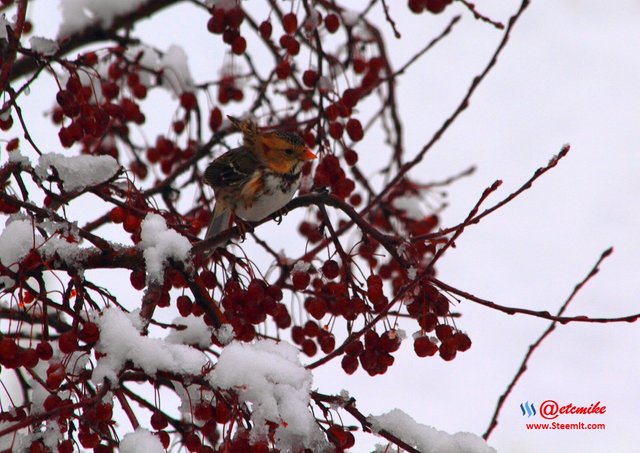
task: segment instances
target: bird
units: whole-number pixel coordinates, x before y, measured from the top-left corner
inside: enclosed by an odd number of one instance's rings
[[[236,217],[249,222],[259,221],[280,210],[292,199],[300,184],[302,167],[305,162],[315,159],[316,155],[306,146],[302,137],[295,133],[279,130],[267,132],[259,131],[257,126],[252,120],[241,120],[228,115],[229,121],[243,134],[243,144],[219,156],[208,165],[203,174],[203,182],[214,189],[215,205],[205,239],[217,236],[229,228]]]

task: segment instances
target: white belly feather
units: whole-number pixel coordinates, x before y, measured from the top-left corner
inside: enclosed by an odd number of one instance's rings
[[[274,212],[284,207],[293,197],[299,186],[299,182],[292,184],[283,191],[280,186],[280,181],[272,175],[266,175],[265,187],[270,187],[273,189],[260,195],[251,207],[238,206],[234,213],[241,218],[248,221],[260,221]]]

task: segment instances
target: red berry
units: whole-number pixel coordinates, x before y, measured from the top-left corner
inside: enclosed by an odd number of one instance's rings
[[[275,285],[269,285],[266,290],[267,291],[267,295],[277,301],[281,301],[282,300],[284,296],[282,290],[279,286]]]
[[[0,342],[0,360],[5,359],[13,359],[17,357],[18,351],[18,347],[15,341],[5,336]]]
[[[110,81],[106,82],[102,85],[102,93],[105,98],[110,100],[115,98],[118,96],[119,92],[119,87],[116,83]]]
[[[74,95],[69,91],[67,90],[60,90],[56,95],[56,100],[59,106],[63,108],[63,109],[72,104],[76,102]]]
[[[154,430],[161,430],[167,427],[168,426],[168,422],[166,417],[163,413],[159,412],[154,412],[151,417],[150,421],[151,425]]]
[[[295,32],[297,28],[297,16],[293,13],[289,13],[284,15],[282,19],[283,27],[286,33],[291,34],[295,33]]]
[[[236,36],[233,41],[231,46],[232,50],[233,53],[237,55],[241,55],[245,52],[247,45],[247,43],[244,37],[240,36]]]
[[[136,216],[132,214],[128,214],[125,219],[123,223],[124,230],[130,233],[133,233],[137,231],[140,227],[141,222],[139,218]]]
[[[355,165],[358,161],[358,156],[357,152],[352,149],[346,149],[344,153],[344,157],[347,164],[347,165],[351,166]]]
[[[49,411],[54,409],[56,408],[61,404],[62,400],[57,394],[49,394],[45,399],[43,403],[43,407],[45,411]]]
[[[282,60],[276,67],[276,74],[279,79],[283,80],[287,78],[291,75],[291,66],[289,62],[285,60]]]
[[[353,108],[358,103],[360,96],[360,91],[356,89],[349,88],[344,91],[341,99],[343,104],[348,108]]]
[[[344,131],[344,127],[342,123],[336,122],[331,122],[329,126],[329,135],[336,140],[339,140],[342,136]]]
[[[53,352],[52,346],[48,343],[46,342],[42,342],[37,345],[35,349],[38,356],[41,360],[45,361],[51,359]]]
[[[194,412],[194,416],[199,420],[207,421],[213,419],[215,415],[215,410],[211,404],[204,403],[200,403],[195,406]]]
[[[343,369],[346,373],[350,375],[354,373],[357,369],[359,365],[358,361],[357,356],[349,355],[344,355],[341,361],[341,365]]]
[[[20,361],[22,366],[26,368],[31,368],[35,367],[38,363],[39,359],[38,354],[35,349],[31,348],[27,348],[29,349],[24,350],[20,356]]]
[[[426,5],[426,9],[435,14],[437,14],[441,12],[445,9],[447,5],[451,3],[452,0],[425,0]]]
[[[322,271],[324,276],[329,279],[333,279],[337,277],[339,275],[340,271],[340,267],[336,261],[332,260],[328,260],[323,264]]]
[[[187,447],[187,450],[192,451],[197,451],[201,448],[202,442],[196,433],[188,433],[184,440],[184,446]]]
[[[310,275],[306,272],[294,272],[292,276],[292,282],[295,289],[299,291],[304,290],[308,285],[310,281]]]
[[[318,338],[318,342],[322,351],[326,354],[328,354],[332,352],[335,348],[335,338],[334,336],[330,334],[325,334],[327,335],[323,335]]]
[[[273,28],[271,22],[268,20],[262,22],[259,26],[259,31],[263,39],[266,40],[270,39],[272,32]]]
[[[197,106],[197,99],[194,93],[190,92],[183,92],[180,96],[180,103],[183,108],[188,111],[194,110]]]
[[[309,69],[309,70],[304,71],[302,79],[304,84],[309,87],[314,87],[318,80],[318,75],[316,71],[314,70]]]
[[[302,345],[302,349],[305,354],[310,357],[314,356],[317,352],[317,347],[316,343],[312,340],[310,339],[305,339]]]
[[[380,336],[380,340],[379,344],[382,349],[389,353],[397,351],[399,349],[401,341],[395,331],[386,331]]]
[[[279,43],[282,48],[286,49],[289,55],[297,55],[300,50],[300,45],[298,41],[293,37],[284,33],[279,40]]]
[[[328,106],[325,110],[325,114],[326,118],[330,121],[335,121],[339,115],[339,111],[338,106],[334,103]]]
[[[440,341],[444,341],[452,337],[454,332],[452,327],[448,325],[440,324],[442,325],[437,325],[435,328],[435,332],[437,337]]]
[[[300,326],[293,326],[291,330],[291,334],[293,342],[299,345],[300,345],[304,342],[305,338],[304,329]]]
[[[146,98],[147,94],[147,87],[141,84],[138,84],[133,87],[132,88],[132,92],[134,96],[138,99],[142,99]]]
[[[216,274],[209,270],[205,270],[200,274],[200,278],[201,278],[204,285],[207,289],[213,289],[216,287],[217,283],[217,279],[215,275]]]
[[[416,354],[420,357],[432,356],[438,351],[438,347],[426,336],[415,338],[414,343],[414,350]]]
[[[329,13],[324,20],[325,26],[330,33],[334,33],[338,30],[340,23],[340,21],[337,15],[333,13]]]
[[[62,333],[58,340],[58,344],[60,351],[66,354],[72,353],[78,349],[78,338],[76,332],[72,331]]]
[[[456,347],[458,351],[463,352],[471,348],[472,343],[470,339],[466,334],[459,332],[455,334],[452,338],[455,342]]]
[[[110,212],[110,220],[114,223],[121,223],[124,221],[125,217],[125,212],[123,208],[118,206],[113,208]]]
[[[304,335],[308,337],[317,337],[320,333],[321,332],[320,328],[317,323],[311,320],[310,320],[305,323],[303,330]]]
[[[349,136],[353,141],[359,141],[363,139],[364,134],[362,126],[359,120],[354,118],[352,118],[347,121],[346,129]]]
[[[226,27],[226,13],[224,9],[220,8],[215,8],[212,12],[212,17],[208,20],[207,27],[208,31],[215,34],[222,34]]]
[[[225,17],[227,26],[233,29],[238,29],[240,26],[244,18],[244,13],[242,9],[237,7],[226,11]]]
[[[327,312],[327,305],[326,301],[322,298],[318,297],[312,297],[305,300],[304,306],[308,313],[314,318],[319,320],[324,317]]]
[[[132,271],[130,275],[130,282],[133,288],[139,290],[143,290],[146,285],[145,279],[145,275],[144,271],[138,270],[136,271]]]
[[[441,343],[439,350],[440,355],[443,360],[448,361],[455,359],[457,352],[457,345],[455,340],[452,338]]]
[[[7,117],[9,118],[3,119],[0,118],[0,130],[6,131],[10,129],[13,123],[13,121],[12,116]]]
[[[345,348],[345,353],[352,356],[356,357],[361,354],[364,349],[364,345],[363,344],[359,339],[348,344]]]
[[[109,67],[108,70],[108,77],[113,80],[116,80],[122,77],[124,73],[123,69],[119,66],[117,62],[113,62]]]
[[[177,299],[176,305],[181,316],[186,317],[190,314],[191,314],[192,306],[193,305],[191,300],[188,296],[184,295],[180,295]]]
[[[209,118],[209,126],[212,131],[217,131],[220,127],[222,123],[222,114],[221,110],[217,107],[215,107],[211,110]]]
[[[423,11],[426,6],[426,0],[409,0],[408,5],[409,9],[414,13],[418,14],[423,12]]]
[[[91,322],[86,322],[82,327],[78,334],[79,339],[89,344],[95,343],[98,341],[100,333],[98,327],[95,323]]]

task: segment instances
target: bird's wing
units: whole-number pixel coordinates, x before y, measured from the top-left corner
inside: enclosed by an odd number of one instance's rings
[[[216,159],[205,169],[204,176],[204,181],[215,189],[221,187],[241,184],[249,180],[261,165],[257,157],[245,147],[243,146],[231,150]]]

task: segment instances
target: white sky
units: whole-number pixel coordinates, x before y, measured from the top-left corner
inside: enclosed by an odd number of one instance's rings
[[[640,188],[640,124],[640,1],[603,2],[594,0],[534,1],[517,26],[500,61],[471,102],[471,106],[414,172],[435,181],[475,164],[479,172],[452,187],[442,224],[448,226],[462,220],[485,187],[497,179],[505,181],[499,192],[490,199],[496,201],[519,186],[567,142],[573,146],[569,156],[524,195],[477,226],[468,229],[439,265],[439,279],[500,304],[555,312],[604,249],[613,244],[615,252],[570,307],[568,315],[617,316],[640,312],[636,287],[640,266],[640,206],[634,199]],[[638,324],[559,326],[532,358],[529,369],[503,408],[502,416],[489,444],[503,452],[633,452],[640,439],[637,428],[640,362],[633,351],[640,338]],[[521,315],[511,317],[464,301],[458,309],[464,315],[456,324],[473,339],[473,347],[452,362],[416,358],[408,341],[396,356],[396,364],[383,376],[372,379],[361,370],[349,377],[339,370],[339,360],[314,372],[314,385],[326,394],[348,389],[363,413],[381,414],[397,406],[419,422],[450,432],[465,431],[484,433],[498,398],[517,369],[529,344],[536,340],[549,323]],[[453,34],[412,68],[398,85],[407,149],[419,149],[455,107],[473,77],[484,67],[500,38],[500,32],[474,20],[456,4],[440,18],[406,13],[405,2],[389,2],[403,39],[394,40],[377,4],[374,14],[386,35],[393,64],[398,67],[445,26],[450,15],[463,12],[464,18]],[[186,48],[195,82],[215,78],[223,52],[219,39],[205,33],[204,18],[189,7],[179,7],[139,26],[138,33],[163,50],[174,42]],[[526,432],[519,405],[524,401],[539,403],[547,399],[584,406],[599,401],[608,408],[604,416],[558,418],[560,422],[607,423],[606,431]],[[477,0],[479,11],[504,22],[519,6],[519,0]],[[57,32],[55,16],[35,2],[32,11],[37,34],[52,38]],[[259,231],[261,237],[292,248],[298,245],[282,232],[296,224],[290,215],[280,227],[270,225]],[[35,136],[47,151],[59,151],[58,141],[45,122]],[[376,149],[376,136],[369,137],[358,146],[362,162]],[[356,450],[363,451],[377,441],[370,435]],[[185,33],[185,23],[193,23],[192,34]],[[150,118],[150,123],[167,124],[160,118]],[[29,101],[44,109],[32,95]],[[248,9],[258,2],[244,2]]]

